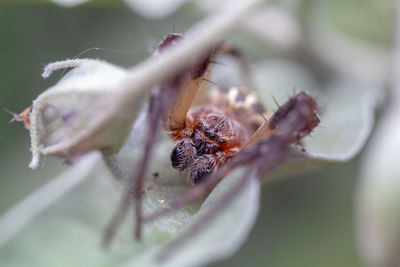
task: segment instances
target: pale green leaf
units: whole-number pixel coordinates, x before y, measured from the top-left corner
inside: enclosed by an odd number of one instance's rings
[[[351,81],[335,81],[328,85],[322,90],[317,90],[315,81],[311,74],[299,65],[290,61],[278,60],[270,60],[265,62],[259,62],[253,66],[254,77],[260,97],[270,110],[276,110],[277,108],[274,97],[278,103],[283,103],[296,92],[307,91],[316,97],[319,106],[321,122],[311,135],[302,141],[305,151],[301,150],[298,146],[293,146],[284,164],[275,171],[271,178],[282,177],[312,170],[331,163],[346,161],[357,155],[367,140],[372,130],[374,119],[374,110],[380,95],[384,92],[382,87]]]
[[[107,167],[96,153],[87,157],[51,183],[24,201],[0,219],[0,240],[7,238],[0,250],[0,264],[7,266],[19,266],[23,265],[36,266],[100,266],[159,266],[156,256],[166,247],[172,238],[178,238],[203,213],[207,211],[218,199],[242,174],[242,170],[235,171],[214,189],[196,214],[199,204],[191,205],[171,215],[164,217],[145,227],[143,242],[133,242],[132,237],[133,223],[130,214],[119,232],[111,250],[106,250],[100,247],[101,238],[106,225],[118,203],[119,196],[123,190],[122,183],[113,179]],[[253,179],[232,202],[205,229],[202,233],[191,238],[179,251],[175,251],[163,264],[167,266],[195,266],[228,256],[235,252],[245,239],[255,220],[258,209],[259,193],[259,184]],[[180,181],[181,176],[170,167],[168,145],[160,141],[147,176],[144,197],[144,213],[149,212],[166,205],[185,190],[185,184]],[[145,121],[143,115],[135,125],[131,138],[119,155],[107,160],[109,165],[113,164],[113,171],[118,164],[120,178],[124,178],[132,170],[141,149],[141,137]],[[28,212],[30,215],[12,236],[8,235],[9,226],[21,219],[21,215]],[[129,154],[133,162],[125,164],[117,158]],[[159,171],[160,175],[156,180],[152,174]],[[33,210],[29,204],[32,200],[35,204]],[[210,256],[204,257],[205,251]],[[60,190],[66,183],[67,187]],[[71,183],[71,176],[75,177]]]
[[[309,36],[306,41],[310,46],[313,51],[322,62],[331,68],[339,75],[345,77],[355,77],[363,81],[369,81],[381,83],[390,78],[391,60],[392,54],[389,48],[391,43],[393,16],[391,12],[393,9],[392,2],[388,1],[378,4],[373,1],[354,1],[340,0],[338,1],[318,1],[312,6],[310,15],[307,19],[307,23]],[[366,23],[374,18],[375,23]]]

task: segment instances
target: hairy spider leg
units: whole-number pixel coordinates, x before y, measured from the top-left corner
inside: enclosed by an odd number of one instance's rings
[[[248,147],[259,142],[267,137],[272,135],[279,130],[278,125],[281,122],[282,118],[286,117],[292,110],[295,106],[301,106],[298,104],[303,102],[308,101],[313,105],[313,109],[315,112],[312,113],[309,123],[303,134],[308,135],[320,122],[319,116],[316,111],[317,110],[317,105],[314,99],[305,92],[300,92],[293,97],[283,105],[278,107],[278,109],[270,119],[268,122],[260,126],[257,130],[251,137],[246,145]],[[305,136],[300,136],[298,141]]]
[[[200,88],[207,70],[209,67],[211,58],[215,52],[212,51],[206,55],[202,61],[193,66],[188,68],[188,70],[176,76],[180,78],[179,86],[175,89],[177,91],[172,103],[163,116],[163,125],[166,131],[172,136],[184,128],[186,120],[187,113],[191,106]],[[172,39],[176,42],[184,37],[183,36],[175,33],[167,36],[157,49],[155,54],[162,53],[165,48],[173,45]]]

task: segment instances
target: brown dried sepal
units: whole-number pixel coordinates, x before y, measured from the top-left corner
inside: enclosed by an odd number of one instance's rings
[[[18,114],[5,110],[10,113],[13,117],[12,121],[24,122],[23,123],[25,128],[28,130],[30,129],[30,115],[32,108],[31,106],[25,109],[25,110]]]

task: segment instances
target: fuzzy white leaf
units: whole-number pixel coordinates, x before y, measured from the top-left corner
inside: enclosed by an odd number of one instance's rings
[[[72,7],[77,5],[82,4],[91,0],[50,0],[53,2],[66,7]]]
[[[180,7],[189,0],[156,0],[152,1],[140,0],[124,0],[128,6],[135,10],[139,14],[145,17],[156,19],[164,18],[170,15],[176,11]]]
[[[45,67],[42,77],[46,78],[54,71],[61,69],[72,68],[57,84],[43,92],[33,101],[32,112],[30,117],[31,123],[30,131],[31,137],[31,147],[33,158],[30,167],[37,168],[39,161],[39,154],[59,155],[69,159],[93,150],[101,150],[106,153],[115,153],[121,146],[129,134],[131,127],[146,94],[144,89],[131,92],[128,97],[121,83],[128,77],[128,71],[122,68],[100,60],[82,59],[74,59],[51,63]]]

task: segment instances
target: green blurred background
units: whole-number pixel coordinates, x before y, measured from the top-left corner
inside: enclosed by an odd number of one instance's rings
[[[73,8],[65,8],[43,1],[2,1],[0,3],[0,107],[19,112],[29,105],[36,96],[59,79],[59,72],[48,80],[43,80],[40,75],[44,64],[54,61],[73,57],[83,50],[93,47],[105,48],[88,52],[83,57],[101,58],[122,66],[131,66],[147,57],[162,38],[173,30],[183,32],[206,14],[188,3],[167,19],[152,20],[144,18],[117,1],[96,1]],[[363,266],[357,251],[353,218],[353,189],[357,180],[358,162],[357,158],[347,163],[328,167],[309,174],[273,183],[263,187],[261,210],[256,225],[242,248],[233,258],[213,264],[211,266]],[[324,2],[325,13],[319,15],[337,27],[343,34],[384,51],[390,49],[392,41],[393,14],[386,1],[339,0],[325,1],[272,1],[292,12],[299,20],[305,40],[309,31],[308,24],[316,5]],[[66,167],[59,159],[47,158],[42,168],[34,171],[27,168],[30,158],[28,133],[20,123],[9,123],[11,116],[0,110],[0,214],[12,205],[53,177]],[[253,37],[249,38],[247,33],[242,32],[233,36],[230,41],[245,48],[244,53],[252,60],[274,56],[298,61],[313,74],[321,85],[332,76],[337,74],[331,65],[319,70],[312,49],[302,48],[306,53],[284,52]],[[382,78],[383,85],[388,81]]]

